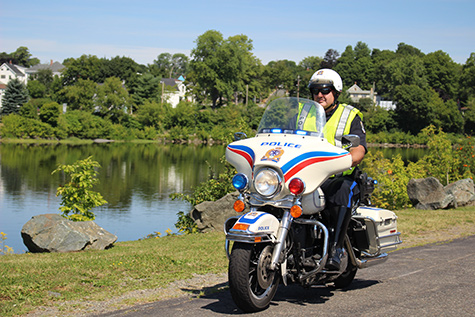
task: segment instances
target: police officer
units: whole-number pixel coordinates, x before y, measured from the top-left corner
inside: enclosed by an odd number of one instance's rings
[[[357,166],[363,159],[367,151],[366,144],[366,135],[362,120],[362,115],[359,110],[349,105],[339,103],[338,98],[342,91],[343,86],[341,78],[338,73],[330,69],[321,69],[313,74],[308,85],[314,101],[318,102],[325,110],[326,116],[326,124],[324,128],[324,137],[332,144],[341,147],[342,136],[348,134],[354,134],[360,136],[360,145],[349,150],[352,158],[352,167]],[[321,187],[325,195],[328,206],[331,230],[330,239],[330,248],[329,259],[327,263],[327,269],[334,270],[339,270],[342,256],[343,256],[343,246],[346,233],[351,217],[351,213],[355,198],[359,193],[359,189],[352,176],[353,168],[340,175],[329,178]]]

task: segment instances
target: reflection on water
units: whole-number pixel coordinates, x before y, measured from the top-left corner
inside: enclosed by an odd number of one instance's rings
[[[136,240],[156,231],[163,232],[169,228],[176,233],[175,224],[178,211],[187,211],[191,208],[188,203],[181,201],[172,201],[168,195],[175,192],[190,193],[193,187],[208,178],[210,166],[214,172],[222,172],[221,158],[224,154],[224,147],[203,147],[172,145],[142,144],[121,144],[109,143],[77,146],[65,145],[26,145],[0,144],[0,230],[8,235],[5,244],[14,249],[15,253],[21,253],[27,250],[21,239],[21,228],[32,216],[47,213],[59,213],[60,197],[56,197],[56,189],[64,180],[64,174],[50,174],[59,164],[70,164],[78,160],[91,156],[100,163],[99,177],[100,183],[95,187],[109,203],[95,209],[96,223],[117,236],[119,241]]]

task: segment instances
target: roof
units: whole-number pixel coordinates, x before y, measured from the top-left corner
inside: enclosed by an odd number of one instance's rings
[[[356,83],[348,89],[347,92],[353,94],[361,94],[368,95],[372,93],[371,90],[362,90]],[[374,91],[373,94],[377,95],[376,91],[375,93]]]
[[[26,71],[29,73],[37,72],[39,70],[48,69],[52,71],[53,72],[58,72],[62,71],[65,67],[64,65],[59,62],[53,62],[55,63],[45,64],[38,64],[31,67]]]
[[[16,76],[25,76],[25,73],[21,70],[26,68],[21,66],[8,63],[3,63],[2,66],[7,66],[12,72],[16,74]]]
[[[162,77],[161,82],[168,86],[173,87],[177,88],[175,89],[177,90],[179,89],[178,86],[183,81],[171,78],[163,78]]]

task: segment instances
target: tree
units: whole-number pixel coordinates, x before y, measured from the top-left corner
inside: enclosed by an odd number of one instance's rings
[[[388,80],[387,84],[389,93],[392,95],[399,85],[414,85],[419,87],[422,89],[429,89],[427,79],[425,76],[425,69],[422,58],[414,55],[408,55],[397,58],[388,64],[386,68],[386,73],[385,75]]]
[[[97,84],[90,80],[87,80],[80,78],[74,85],[70,86],[66,86],[60,91],[58,93],[57,99],[62,103],[66,103],[69,110],[79,110],[86,111],[90,113],[94,112],[94,97],[97,92]]]
[[[475,53],[471,53],[470,57],[469,57],[464,65],[463,65],[459,83],[459,95],[462,103],[467,103],[471,99],[475,98]]]
[[[284,89],[289,91],[291,90],[295,91],[294,87],[297,80],[297,75],[298,71],[297,66],[294,61],[284,60],[280,60],[278,61],[271,61],[264,67],[263,78],[267,87],[271,89]]]
[[[412,56],[421,57],[421,58],[425,55],[421,51],[413,46],[400,42],[402,43],[399,43],[396,51],[396,55],[401,56]]]
[[[389,50],[385,50],[373,49],[371,56],[373,64],[373,73],[371,76],[372,80],[374,83],[377,91],[380,96],[390,97],[388,93],[391,79],[391,77],[387,69],[389,63],[393,61],[396,56],[395,52]]]
[[[80,58],[76,59],[73,58],[65,60],[66,69],[63,73],[63,84],[66,86],[70,85],[74,85],[79,79],[88,79],[94,82],[98,83],[102,83],[106,76],[104,76],[104,68],[103,61],[93,55],[82,55]]]
[[[181,53],[177,53],[173,55],[169,53],[161,53],[153,63],[154,64],[149,65],[149,68],[152,74],[158,77],[171,78],[178,78],[181,74],[185,76],[188,72],[189,63],[189,59],[186,55]]]
[[[444,101],[456,97],[456,93],[458,86],[458,78],[460,78],[461,68],[458,64],[453,61],[448,54],[440,50],[428,54],[423,57],[423,61],[425,69],[425,76],[430,87],[435,90]]]
[[[2,99],[2,115],[13,113],[17,113],[23,105],[27,102],[29,98],[28,91],[25,85],[16,78],[9,81],[6,87],[4,95]]]
[[[324,61],[321,57],[313,56],[309,56],[305,58],[297,65],[308,71],[314,71],[314,72],[320,68],[320,66]]]
[[[125,115],[127,110],[129,110],[131,105],[131,101],[127,91],[122,85],[121,79],[115,77],[111,77],[106,79],[103,85],[98,86],[97,94],[97,98],[95,103],[97,107],[100,114],[107,119],[109,119],[115,123],[120,123],[122,119]]]
[[[430,101],[430,90],[422,88],[418,85],[413,84],[411,85],[400,85],[396,87],[394,94],[394,99],[397,103],[396,110],[397,119],[399,126],[404,131],[408,131],[415,135],[419,133],[424,128],[431,124],[434,119],[434,113]]]
[[[356,82],[362,89],[368,89],[372,86],[373,82],[371,77],[372,73],[372,66],[371,52],[367,44],[360,41],[356,45],[354,49],[350,46],[347,46],[333,69],[338,72],[342,78],[345,87],[349,88],[351,86]]]
[[[37,80],[29,80],[27,84],[27,88],[29,93],[29,96],[33,98],[42,98],[46,96],[46,86]]]
[[[320,68],[326,68],[333,69],[333,68],[336,64],[340,55],[338,51],[333,49],[329,49],[325,54],[324,58],[320,65]]]
[[[10,63],[21,66],[28,67],[36,65],[40,63],[39,59],[35,58],[31,58],[32,55],[30,53],[28,48],[23,46],[22,46],[18,48],[15,52],[8,54],[5,52],[0,53],[0,65],[4,63]]]
[[[150,73],[146,73],[138,77],[134,84],[131,88],[131,94],[133,91],[132,97],[137,105],[142,105],[146,100],[155,101],[159,101],[161,92],[160,87],[160,78],[154,76]]]
[[[246,35],[238,35],[230,37],[225,41],[220,31],[210,30],[203,34],[195,41],[197,45],[192,51],[192,59],[189,64],[192,70],[188,77],[188,81],[192,83],[193,92],[198,100],[205,98],[210,98],[214,109],[218,103],[222,104],[224,100],[232,100],[239,92],[243,93],[247,85],[253,84],[256,87],[255,78],[257,74],[258,61],[251,53],[252,47],[252,40],[248,39]]]

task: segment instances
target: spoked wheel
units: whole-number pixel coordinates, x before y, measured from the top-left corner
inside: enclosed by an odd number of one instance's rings
[[[263,310],[268,307],[276,292],[279,284],[280,276],[278,272],[269,270],[273,249],[270,245],[254,244],[235,242],[232,251],[230,258],[228,276],[230,289],[233,300],[239,308],[246,312],[255,312]]]

